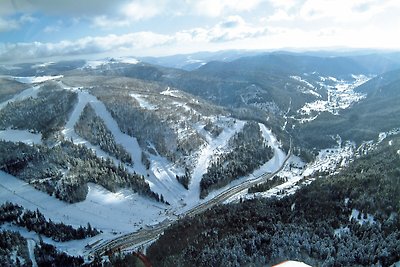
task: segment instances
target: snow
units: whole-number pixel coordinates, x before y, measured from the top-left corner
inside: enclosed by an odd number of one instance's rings
[[[187,205],[187,208],[192,207],[199,203],[200,189],[200,182],[203,176],[206,172],[212,157],[217,150],[224,148],[227,144],[229,140],[235,133],[240,131],[246,122],[237,120],[231,127],[225,126],[223,130],[218,137],[214,139],[203,129],[204,125],[198,125],[197,128],[200,134],[203,134],[207,141],[207,143],[201,150],[198,157],[196,166],[192,174],[192,178],[189,185],[189,188],[186,193],[184,200]]]
[[[272,266],[275,267],[311,267],[311,266],[306,264],[302,262],[294,261],[287,261],[283,262],[279,264]]]
[[[74,143],[83,144],[95,151],[98,156],[105,157],[112,157],[107,153],[103,151],[98,147],[92,145],[87,141],[75,133],[74,126],[77,122],[86,104],[90,103],[98,116],[102,118],[104,122],[115,138],[116,143],[121,144],[131,155],[135,165],[134,171],[141,173],[145,173],[145,169],[141,162],[141,150],[136,139],[122,133],[119,128],[116,122],[106,108],[105,105],[87,91],[78,90],[78,102],[73,111],[62,132],[68,139],[73,138]],[[118,160],[114,159],[114,161],[119,162]]]
[[[288,181],[265,192],[260,192],[251,194],[247,194],[244,198],[251,199],[258,197],[283,197],[287,195],[293,194],[299,189],[301,184],[305,185],[310,183],[316,178],[314,176],[316,172],[324,172],[328,174],[334,173],[339,169],[347,165],[355,154],[355,147],[353,143],[347,142],[344,146],[338,145],[337,147],[321,150],[314,161],[306,165],[298,156],[291,155],[284,169],[277,174],[278,175],[287,179]]]
[[[157,106],[150,103],[144,98],[144,96],[138,94],[132,93],[131,92],[130,96],[136,99],[138,102],[141,108],[149,110],[157,110],[158,108]]]
[[[35,256],[34,251],[34,250],[36,243],[33,239],[27,239],[27,245],[28,249],[29,257],[32,263],[32,267],[38,267]]]
[[[377,144],[381,143],[384,140],[388,137],[391,136],[396,135],[400,133],[400,128],[395,128],[389,131],[385,132],[383,132],[379,133],[378,137],[378,141]],[[389,145],[391,145],[390,142],[392,141],[389,141]]]
[[[36,144],[41,144],[41,135],[39,132],[38,134],[32,133],[27,130],[14,130],[8,129],[6,130],[0,130],[0,140],[8,141],[13,142],[22,142],[29,145]]]
[[[363,75],[352,75],[354,81],[350,81],[338,80],[332,77],[320,77],[321,81],[323,81],[319,84],[327,89],[328,96],[326,100],[320,100],[320,99],[310,103],[307,103],[299,110],[296,112],[303,118],[297,119],[302,123],[310,121],[316,118],[315,112],[319,113],[324,111],[329,112],[335,115],[338,115],[340,110],[349,108],[352,104],[357,102],[364,98],[365,98],[366,94],[357,93],[353,90],[358,86],[366,82],[371,78]],[[326,85],[323,82],[327,80],[335,81],[335,86]],[[296,80],[300,79],[303,82],[299,76]],[[292,76],[293,78],[298,76]]]
[[[253,175],[257,176],[267,172],[271,173],[275,171],[281,166],[284,161],[286,157],[286,155],[280,148],[281,145],[273,134],[271,130],[266,128],[267,127],[263,124],[259,123],[259,125],[266,142],[268,143],[268,145],[272,147],[274,151],[274,156],[265,164],[259,169],[254,172]]]
[[[56,222],[63,222],[71,225],[75,227],[86,226],[88,222],[94,227],[105,232],[91,239],[96,240],[102,238],[105,240],[114,237],[114,234],[123,234],[138,230],[142,227],[160,222],[168,218],[166,209],[164,205],[155,201],[142,197],[128,189],[124,189],[117,192],[113,193],[96,184],[88,183],[89,189],[86,200],[73,204],[68,204],[35,189],[30,185],[4,172],[0,171],[0,204],[9,201],[21,205],[27,209],[34,210],[38,209],[44,214],[46,218]],[[56,244],[59,249],[62,244],[62,250],[78,256],[82,249],[88,240],[82,241],[74,241]]]
[[[101,66],[105,65],[118,63],[131,64],[138,64],[140,61],[135,58],[129,57],[121,57],[117,58],[110,58],[98,60],[90,60],[86,61],[86,64],[81,68],[83,69],[87,68],[92,69],[96,69],[100,67]]]
[[[63,77],[63,75],[58,75],[56,76],[39,76],[21,77],[14,77],[14,80],[18,81],[18,82],[30,84],[35,83],[41,83],[50,80],[54,80],[59,79]]]
[[[7,104],[17,101],[21,101],[25,99],[30,97],[35,98],[37,97],[38,92],[40,88],[40,86],[35,86],[30,88],[29,88],[16,95],[14,95],[14,97],[2,103],[0,103],[0,109],[4,108]]]
[[[352,158],[354,154],[355,148],[354,144],[350,142],[346,142],[344,146],[338,146],[334,148],[322,149],[317,156],[315,161],[309,165],[302,175],[308,176],[313,175],[317,171],[322,171],[331,172],[335,171],[339,167],[343,167],[347,165]]]
[[[83,68],[87,68],[96,69],[99,67],[108,63],[108,60],[89,60],[91,61],[86,61],[86,63],[83,67]]]
[[[136,138],[132,137],[121,132],[117,123],[108,111],[104,104],[88,92],[83,90],[78,90],[75,88],[69,88],[64,85],[64,88],[77,91],[78,95],[78,102],[67,123],[64,130],[62,131],[63,135],[69,139],[72,138],[74,143],[83,144],[96,152],[96,155],[104,158],[108,157],[112,158],[115,163],[119,165],[120,161],[106,153],[97,146],[93,146],[87,141],[76,134],[74,130],[74,126],[78,120],[86,104],[90,103],[98,116],[102,118],[107,127],[113,135],[117,144],[122,145],[131,156],[135,165],[132,166],[126,166],[131,173],[135,172],[144,175],[146,180],[149,184],[152,191],[164,196],[165,200],[172,204],[176,204],[180,198],[179,191],[182,191],[182,185],[180,185],[176,178],[176,174],[173,165],[162,157],[150,157],[151,167],[150,171],[147,171],[141,160],[142,154],[142,150],[139,145]]]
[[[165,199],[171,204],[175,206],[179,205],[182,198],[184,197],[185,191],[184,187],[178,182],[176,178],[176,174],[183,174],[183,170],[180,169],[172,163],[163,157],[156,155],[150,155],[149,159],[151,163],[150,166],[151,174],[146,178],[150,185],[150,188],[163,195]]]
[[[349,218],[349,222],[350,221],[353,219],[357,221],[360,225],[369,224],[375,224],[376,222],[374,216],[370,214],[366,214],[362,213],[356,209],[353,209],[351,214]],[[360,216],[360,219],[358,219],[358,216]]]
[[[341,227],[337,229],[334,230],[334,236],[337,237],[341,238],[344,235],[348,234],[350,231],[349,227],[345,226],[347,227]]]
[[[170,96],[178,98],[180,97],[179,93],[181,93],[177,90],[171,90],[169,86],[168,85],[167,89],[161,92],[160,93],[160,94],[168,96]]]
[[[240,178],[233,181],[228,185],[217,190],[212,191],[203,201],[207,201],[213,198],[223,192],[234,186],[238,185],[246,181],[252,180],[257,178],[267,173],[271,173],[277,171],[283,163],[287,155],[280,149],[280,144],[276,138],[268,128],[263,124],[259,124],[261,130],[264,138],[267,143],[273,148],[274,152],[274,156],[267,162],[254,171],[252,174]],[[244,197],[245,199],[246,190],[238,193],[226,200],[224,203],[229,203],[237,200]]]
[[[312,89],[316,89],[314,85],[313,85],[307,81],[303,79],[299,76],[291,76],[289,77],[304,84],[309,88],[302,87],[298,87],[298,88],[302,93],[306,94],[310,94],[315,96],[319,98],[321,98],[321,95]]]
[[[138,230],[142,227],[156,224],[165,220],[170,220],[174,215],[182,213],[234,186],[264,174],[276,171],[285,160],[286,154],[280,149],[281,145],[271,131],[263,123],[259,125],[265,140],[274,149],[274,156],[267,162],[251,174],[245,177],[241,177],[223,188],[211,192],[207,198],[200,200],[200,181],[207,169],[213,156],[228,148],[228,141],[233,135],[241,130],[246,122],[223,116],[211,117],[203,117],[211,120],[223,129],[217,137],[212,137],[204,128],[205,122],[201,121],[192,125],[194,131],[202,136],[207,143],[192,155],[198,161],[193,171],[189,190],[185,190],[176,178],[176,174],[180,175],[184,173],[183,169],[156,153],[149,155],[150,169],[146,170],[141,161],[142,151],[136,139],[121,132],[116,122],[102,102],[81,87],[69,87],[59,82],[64,89],[75,91],[78,95],[78,102],[75,106],[62,132],[67,139],[73,139],[73,143],[82,144],[95,151],[98,156],[112,158],[116,164],[120,162],[98,147],[92,145],[86,140],[75,134],[74,127],[86,104],[90,103],[98,116],[102,118],[104,122],[115,138],[116,143],[121,144],[131,155],[134,162],[134,166],[126,166],[129,172],[143,174],[153,191],[163,196],[172,206],[167,206],[136,194],[129,190],[123,190],[113,193],[96,184],[89,184],[89,190],[86,200],[76,204],[67,204],[37,190],[20,180],[0,171],[0,200],[11,201],[33,210],[37,208],[47,217],[56,222],[61,221],[74,226],[85,225],[89,223],[105,233],[90,240],[65,242],[55,244],[58,248],[74,255],[82,254],[84,245],[100,239],[107,240],[118,235]],[[12,141],[24,141],[28,143],[39,143],[41,135],[35,135],[26,131],[19,131]],[[134,93],[130,95],[139,101],[140,107],[148,109],[155,107],[147,101],[146,96]],[[36,95],[38,87],[23,91],[16,99]],[[160,94],[178,97],[179,91],[168,88]],[[292,171],[293,179],[287,182],[291,185],[303,178],[298,172]],[[11,138],[14,134],[9,130],[0,132],[0,137]],[[302,165],[296,157],[292,156],[290,162],[296,165]],[[242,195],[246,192],[240,192],[235,197]]]
[[[132,64],[137,64],[141,61],[137,60],[139,59],[127,57],[122,57],[124,58],[118,58],[117,61],[121,62],[119,63]]]
[[[39,63],[31,66],[31,68],[44,68],[52,65],[56,63],[54,62],[46,62],[42,63]]]

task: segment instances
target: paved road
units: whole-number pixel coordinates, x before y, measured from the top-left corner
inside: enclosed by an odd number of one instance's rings
[[[144,244],[158,238],[159,235],[163,233],[165,229],[171,225],[172,220],[166,220],[149,229],[144,229],[137,232],[126,234],[98,245],[93,248],[90,253],[93,254],[97,253],[101,255],[105,254],[108,251],[114,251],[118,249],[122,249],[136,245]],[[211,208],[216,205],[221,204],[233,196],[259,183],[270,179],[282,170],[291,155],[291,149],[290,147],[288,154],[280,167],[274,173],[267,173],[253,179],[245,181],[240,184],[230,188],[211,199],[194,207],[179,217],[193,216],[201,213]]]

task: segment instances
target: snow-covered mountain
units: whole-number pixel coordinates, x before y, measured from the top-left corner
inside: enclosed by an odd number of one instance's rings
[[[371,62],[371,58],[337,58],[275,53],[237,59],[235,54],[218,62],[208,62],[205,55],[192,55],[185,59],[201,65],[190,71],[156,66],[134,58],[109,58],[101,60],[83,60],[67,62],[47,62],[3,68],[0,80],[0,203],[11,202],[22,206],[26,211],[6,205],[2,208],[15,216],[1,225],[2,229],[16,230],[34,243],[40,240],[21,223],[31,216],[57,223],[65,223],[72,226],[63,236],[73,228],[86,233],[81,235],[82,239],[62,242],[48,230],[36,227],[36,231],[44,234],[43,240],[74,256],[93,256],[95,249],[110,245],[116,237],[119,243],[134,230],[141,234],[157,233],[178,219],[192,216],[208,205],[237,202],[262,198],[290,196],[322,175],[334,175],[343,170],[365,149],[377,146],[387,137],[397,134],[399,109],[398,70],[382,74],[378,68],[366,68],[362,62]],[[91,237],[98,230],[103,232]]]

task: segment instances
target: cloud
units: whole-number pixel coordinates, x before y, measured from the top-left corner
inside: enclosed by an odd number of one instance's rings
[[[215,26],[208,30],[208,38],[210,42],[220,42],[236,40],[240,39],[253,38],[264,35],[267,31],[265,27],[258,27],[254,25],[251,25],[245,22],[242,17],[238,16],[229,16],[223,21],[219,23]]]
[[[119,1],[110,13],[104,11],[105,1],[99,1],[100,8],[90,17],[72,17],[78,19],[76,27],[91,23],[94,36],[99,33],[95,27],[111,29],[118,27],[125,27],[119,35],[113,34],[97,37],[87,37],[68,41],[19,43],[14,44],[0,43],[0,61],[24,60],[37,58],[80,55],[103,53],[129,53],[133,55],[162,55],[203,50],[228,49],[266,49],[288,47],[319,47],[338,46],[382,48],[399,48],[400,44],[395,37],[396,31],[400,26],[398,15],[400,11],[400,2],[395,0],[380,1],[376,0],[355,1],[339,0],[263,0],[233,1],[185,0],[180,6],[171,0],[156,0],[146,3],[142,0]],[[28,16],[0,16],[0,31],[15,29],[36,18]],[[252,14],[260,14],[262,4],[269,2],[268,16],[262,19]],[[64,24],[54,24],[43,29],[46,33],[64,29]],[[136,27],[149,30],[130,33],[124,31]],[[197,9],[200,5],[205,5],[203,10]],[[223,18],[215,17],[207,18],[218,14]],[[45,0],[36,0],[42,4]],[[175,17],[169,18],[172,13]],[[163,25],[165,19],[167,25]],[[157,34],[157,26],[160,30]]]
[[[156,2],[139,2],[135,1],[137,2],[132,2],[124,6],[123,7],[121,13],[124,14],[126,18],[130,18],[132,20],[141,20],[151,18],[161,13],[164,9],[164,2],[160,1],[157,4],[157,0]]]
[[[129,3],[129,0],[112,1],[108,0],[86,0],[77,2],[75,1],[66,1],[44,0],[0,0],[0,14],[6,14],[6,15],[18,13],[28,13],[41,12],[42,14],[53,15],[81,16],[88,15],[99,15],[107,13],[114,13],[122,5]]]
[[[151,32],[137,32],[123,35],[113,35],[115,34],[99,37],[87,37],[72,41],[68,41],[68,40],[55,43],[44,43],[40,42],[24,43],[18,43],[14,44],[8,43],[0,45],[0,61],[24,61],[41,58],[83,55],[102,53],[110,52],[117,53],[129,52],[134,53],[141,49],[146,49],[168,44],[171,40],[171,37],[167,35],[158,34]]]
[[[168,35],[145,31],[119,35],[112,34],[99,37],[87,37],[72,41],[67,40],[53,43],[34,42],[30,43],[3,44],[0,49],[0,61],[8,61],[17,60],[22,61],[30,59],[81,55],[103,53],[123,53],[128,52],[135,54],[140,54],[145,50],[163,47],[164,51],[169,48],[173,49],[177,47],[187,46],[194,46],[202,44],[222,43],[232,41],[258,37],[266,34],[266,28],[262,27],[258,27],[248,24],[241,16],[228,16],[227,18],[211,27],[201,27],[178,31]],[[58,30],[57,26],[52,27],[48,26],[44,31],[51,32]]]
[[[18,18],[4,18],[0,17],[0,32],[4,32],[11,31],[18,29],[20,29],[24,24],[29,23],[35,22],[36,20],[35,18],[29,15],[25,14],[23,15],[22,15]]]
[[[96,28],[111,29],[109,28],[124,27],[129,26],[131,22],[129,20],[122,18],[124,19],[111,19],[108,17],[103,15],[101,16],[97,16],[92,19],[92,27]]]
[[[58,26],[46,26],[43,30],[43,32],[47,33],[51,33],[58,32],[62,29]]]
[[[259,27],[246,23],[242,17],[238,16],[228,16],[227,18],[212,27],[205,28],[200,27],[182,31],[176,33],[174,38],[177,43],[184,42],[199,43],[203,42],[208,43],[214,43],[231,41],[258,37],[264,35],[268,30],[264,27]]]
[[[0,32],[2,32],[11,31],[19,28],[20,26],[19,22],[17,20],[13,19],[5,19],[0,17]]]
[[[270,4],[275,8],[273,14],[269,16],[268,21],[285,21],[289,20],[309,22],[323,20],[327,20],[331,23],[342,23],[362,21],[366,21],[374,17],[387,11],[388,9],[395,8],[399,9],[400,5],[398,1],[388,0],[384,1],[380,0],[356,0],[354,1],[342,0],[269,0]]]
[[[105,15],[95,16],[91,21],[93,27],[98,27],[104,29],[109,29],[122,27],[126,27],[131,25],[137,21],[149,19],[158,15],[162,12],[164,8],[162,2],[158,5],[154,3],[139,2],[138,1],[134,2],[131,2],[121,6],[119,10],[116,14],[111,17],[109,15]]]
[[[263,0],[245,0],[247,1],[239,0],[218,0],[220,1],[212,0],[194,0],[188,2],[191,8],[193,13],[197,13],[198,14],[212,17],[216,17],[226,13],[235,12],[239,12],[250,11],[257,7]]]

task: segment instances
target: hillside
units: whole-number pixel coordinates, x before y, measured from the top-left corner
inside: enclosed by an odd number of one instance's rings
[[[46,262],[46,252],[55,260],[82,261],[100,260],[100,255],[121,249],[136,249],[161,236],[147,251],[152,262],[157,266],[204,266],[271,265],[288,259],[301,261],[311,265],[387,266],[399,260],[395,252],[398,247],[398,150],[400,73],[395,69],[399,61],[395,54],[339,55],[312,53],[246,53],[241,57],[233,53],[195,54],[202,60],[197,67],[185,65],[189,57],[181,56],[159,59],[166,66],[158,66],[132,57],[18,64],[0,69],[0,140],[0,199],[9,213],[19,213],[0,226],[4,234],[19,245],[4,244],[19,257],[3,256],[5,262],[34,258]],[[100,232],[67,243],[52,239],[52,228],[63,224],[76,235],[82,236],[80,226],[89,224]],[[42,222],[47,227],[38,227],[22,223],[18,216],[27,213],[26,218]],[[124,257],[116,254],[109,259],[122,264]],[[41,241],[31,229],[48,234]],[[66,258],[46,243],[76,258]],[[30,239],[28,247],[19,243]],[[35,243],[42,251],[34,253]],[[170,68],[186,66],[189,70]],[[126,259],[136,261],[132,255]]]
[[[289,259],[302,261],[313,266],[366,266],[377,265],[388,266],[400,260],[398,253],[399,244],[400,180],[399,165],[400,137],[396,135],[381,143],[377,149],[357,159],[346,169],[331,177],[321,177],[310,185],[301,189],[293,195],[280,199],[257,199],[241,203],[220,206],[195,217],[181,220],[166,231],[162,237],[148,249],[148,254],[153,263],[158,266],[221,266],[260,265],[267,266]]]
[[[293,130],[293,136],[300,136],[305,145],[312,147],[323,148],[334,141],[329,137],[339,134],[344,140],[352,140],[360,144],[364,141],[376,139],[380,132],[385,132],[399,127],[400,101],[400,74],[398,70],[380,75],[358,87],[354,90],[361,93],[366,94],[365,98],[356,103],[349,109],[343,111],[337,116],[327,113],[322,114],[310,123],[299,125]]]

